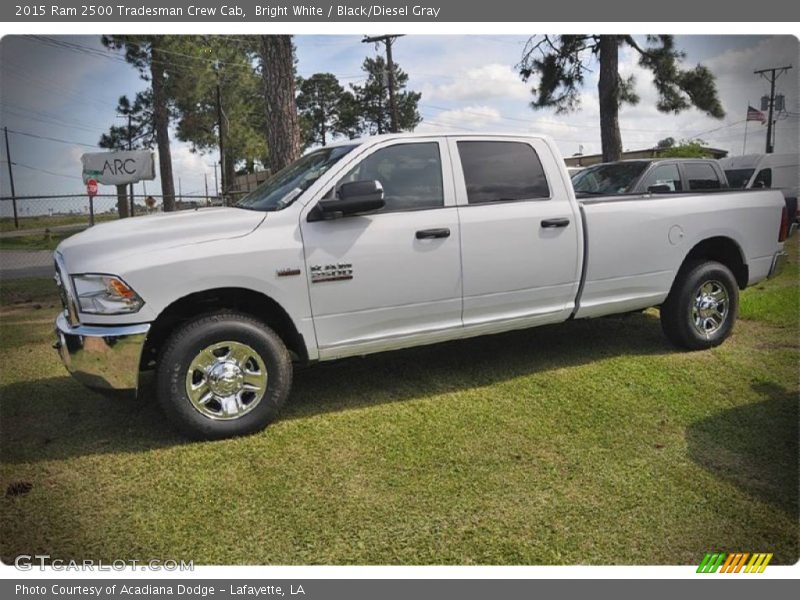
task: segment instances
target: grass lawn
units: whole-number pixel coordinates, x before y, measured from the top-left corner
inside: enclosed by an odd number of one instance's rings
[[[54,250],[60,242],[77,232],[74,231],[70,232],[58,232],[46,234],[34,234],[22,236],[8,237],[0,237],[0,251],[5,250]]]
[[[20,216],[18,220],[19,222],[19,230],[32,229],[41,229],[67,225],[89,225],[89,214],[75,214],[73,215],[58,215],[48,216],[44,215],[28,217]],[[12,217],[2,217],[0,220],[0,232],[13,231],[17,230]],[[118,219],[116,213],[103,212],[95,214],[95,221],[99,222]]]
[[[791,263],[782,276],[743,292],[740,321],[732,338],[715,350],[691,353],[674,351],[661,335],[656,312],[586,321],[313,366],[296,373],[293,395],[282,420],[252,437],[208,443],[186,443],[165,424],[148,391],[140,401],[109,400],[87,391],[68,377],[50,346],[56,299],[45,282],[9,282],[0,291],[0,412],[2,432],[0,483],[0,556],[7,561],[19,554],[47,553],[55,558],[134,559],[169,558],[205,564],[403,563],[560,564],[698,564],[706,551],[774,552],[774,565],[798,561],[798,377],[800,339],[797,235],[791,240]]]

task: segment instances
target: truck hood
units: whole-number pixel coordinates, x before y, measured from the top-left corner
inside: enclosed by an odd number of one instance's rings
[[[134,253],[140,254],[217,240],[228,239],[244,236],[254,231],[265,218],[266,212],[226,207],[216,207],[173,212],[119,220],[97,225],[64,240],[56,250],[62,254],[70,273],[103,270],[98,265],[108,263]]]

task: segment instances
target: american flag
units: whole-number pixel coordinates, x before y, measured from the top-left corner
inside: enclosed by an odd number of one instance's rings
[[[766,121],[766,115],[761,111],[753,107],[748,105],[747,115],[746,120],[749,121],[760,121],[763,125]]]

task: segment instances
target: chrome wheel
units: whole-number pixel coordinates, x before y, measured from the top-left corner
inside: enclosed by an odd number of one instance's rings
[[[700,334],[707,337],[716,333],[722,326],[728,317],[730,304],[728,291],[719,281],[706,281],[700,285],[696,292],[692,309],[692,321],[695,328]]]
[[[186,377],[186,392],[194,408],[206,417],[217,420],[230,420],[240,418],[255,408],[265,395],[268,377],[264,361],[254,349],[240,342],[226,341],[213,344],[200,351],[191,362]]]

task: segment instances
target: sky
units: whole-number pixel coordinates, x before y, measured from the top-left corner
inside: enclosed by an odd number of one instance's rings
[[[101,134],[113,124],[124,124],[114,111],[120,94],[134,95],[148,85],[120,56],[103,48],[99,36],[5,36],[0,43],[0,125],[8,127],[16,195],[78,194],[86,192],[81,179],[81,154],[94,151]],[[552,136],[565,156],[600,152],[599,113],[597,98],[597,65],[587,74],[581,93],[581,110],[567,115],[530,108],[530,84],[523,83],[514,67],[519,61],[528,36],[477,35],[405,35],[394,44],[394,60],[409,76],[408,88],[422,93],[418,132],[444,132],[449,130],[542,133]],[[794,64],[794,68],[778,78],[777,91],[785,95],[787,107],[791,113],[777,123],[776,152],[798,152],[800,102],[798,80],[800,61],[798,39],[791,36],[676,36],[676,45],[686,52],[685,66],[704,64],[716,75],[718,92],[727,115],[718,121],[693,108],[678,115],[664,115],[655,109],[656,94],[650,74],[637,65],[635,51],[623,47],[620,57],[620,74],[636,76],[639,105],[622,107],[619,118],[624,149],[650,148],[663,138],[687,139],[700,138],[710,145],[735,154],[764,152],[766,127],[756,122],[747,123],[747,143],[744,147],[745,115],[748,104],[759,107],[761,96],[769,92],[769,83],[752,72],[756,69]],[[333,72],[344,86],[363,81],[362,60],[383,50],[361,42],[361,36],[295,36],[298,73],[305,77],[317,72]],[[198,154],[171,136],[175,186],[185,194],[204,194],[204,175],[213,191],[215,153]],[[10,195],[5,147],[0,167],[0,196]],[[69,50],[52,44],[52,39],[68,41],[92,50]],[[146,182],[147,193],[160,193],[160,180]],[[114,193],[113,186],[101,186],[100,193]],[[2,202],[0,210],[5,217],[8,203]],[[142,193],[142,184],[136,184],[136,194]]]

